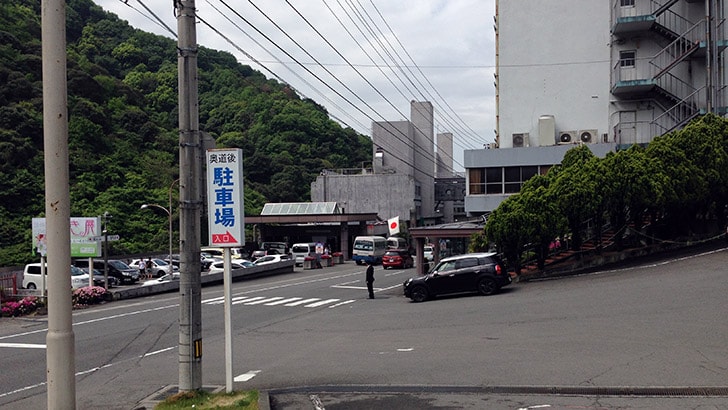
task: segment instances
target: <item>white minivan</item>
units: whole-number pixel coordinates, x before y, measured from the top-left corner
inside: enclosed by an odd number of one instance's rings
[[[315,255],[316,249],[316,243],[295,243],[291,248],[291,253],[294,260],[296,266],[303,265],[304,259],[307,256],[311,256]]]
[[[32,263],[25,266],[23,274],[23,287],[27,289],[39,289],[41,285],[41,263]],[[77,289],[82,287],[89,286],[89,276],[86,272],[79,268],[71,265],[70,268],[70,283],[73,289]],[[46,288],[48,279],[46,270]]]

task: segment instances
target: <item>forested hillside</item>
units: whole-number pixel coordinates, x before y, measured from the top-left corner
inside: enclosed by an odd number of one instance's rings
[[[167,240],[166,217],[139,207],[145,203],[167,204],[168,189],[178,176],[177,144],[177,56],[175,40],[136,30],[88,0],[68,0],[67,7],[68,87],[71,212],[72,216],[94,216],[107,212],[113,215],[108,231],[122,237],[122,241],[112,243],[112,253],[131,253],[164,249]],[[354,167],[371,158],[371,140],[331,120],[324,108],[312,101],[302,99],[291,89],[238,62],[231,54],[201,47],[198,59],[200,128],[214,137],[218,147],[238,147],[243,149],[246,185],[246,213],[257,214],[265,202],[309,200],[310,184],[323,168]],[[31,250],[31,218],[44,216],[44,199],[40,0],[3,0],[0,4],[0,219],[0,266],[17,265],[35,258]]]

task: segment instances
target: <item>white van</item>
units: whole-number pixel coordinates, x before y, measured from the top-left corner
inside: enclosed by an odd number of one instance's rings
[[[32,263],[25,266],[23,274],[23,287],[27,289],[39,289],[41,286],[41,263]],[[70,284],[73,289],[77,289],[82,287],[89,286],[89,275],[80,268],[70,265]],[[48,278],[46,269],[46,276],[45,281],[47,286]]]
[[[291,248],[292,259],[294,259],[296,266],[303,265],[304,260],[305,256],[314,255],[316,251],[316,243],[311,243],[295,243]]]
[[[222,258],[223,252],[223,248],[211,247],[202,247],[201,252],[207,253],[213,257],[217,257]],[[243,259],[244,257],[242,248],[227,248],[230,252],[232,259]]]

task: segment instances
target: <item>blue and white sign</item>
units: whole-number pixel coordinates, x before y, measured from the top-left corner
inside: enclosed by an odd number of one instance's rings
[[[207,187],[209,230],[209,242],[210,246],[229,247],[239,247],[245,244],[244,227],[243,158],[241,149],[231,148],[227,149],[209,149],[206,154],[207,166]]]

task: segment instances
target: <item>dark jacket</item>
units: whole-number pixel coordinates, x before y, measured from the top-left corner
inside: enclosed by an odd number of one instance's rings
[[[366,273],[366,281],[369,282],[373,282],[374,280],[374,269],[373,265],[369,265],[367,268]]]

